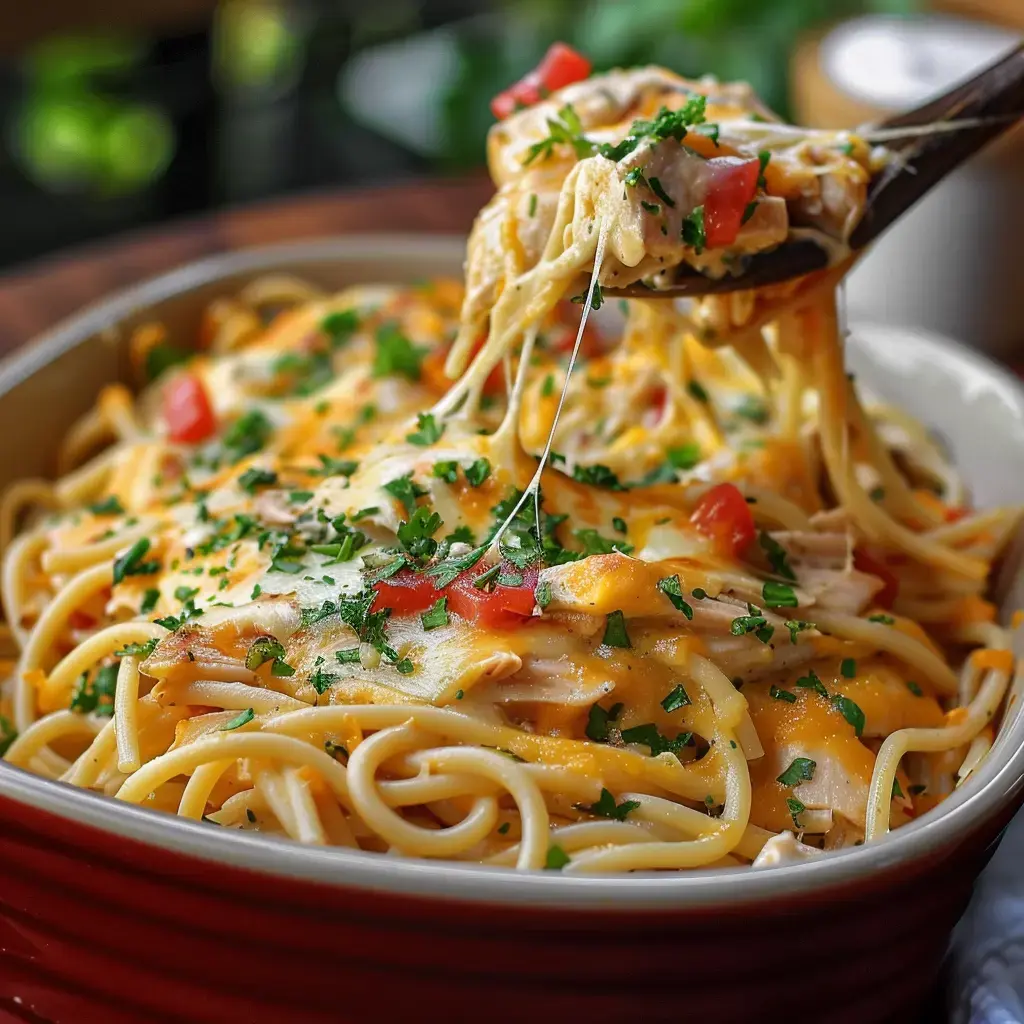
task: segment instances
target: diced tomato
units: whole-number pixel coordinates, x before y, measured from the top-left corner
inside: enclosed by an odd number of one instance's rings
[[[882,589],[874,598],[874,603],[885,608],[891,608],[899,592],[899,580],[885,564],[871,553],[869,549],[862,547],[857,547],[854,551],[853,563],[855,569],[877,577],[883,581],[884,585]]]
[[[756,532],[754,520],[749,506],[739,489],[731,483],[723,483],[709,489],[698,502],[691,516],[691,521],[701,533],[713,539],[722,551],[734,557],[739,555],[755,540]]]
[[[470,622],[487,628],[506,629],[520,625],[532,616],[535,603],[534,593],[538,580],[538,570],[530,568],[521,571],[509,563],[502,563],[501,573],[522,577],[522,584],[512,586],[496,583],[490,591],[474,586],[474,580],[485,570],[477,568],[467,571],[456,578],[446,590],[449,610]]]
[[[373,584],[377,596],[371,607],[371,611],[379,611],[384,608],[391,608],[394,615],[400,616],[421,612],[429,608],[440,595],[435,589],[433,577],[407,569],[402,569],[392,577]]]
[[[450,346],[444,345],[433,349],[425,358],[421,366],[421,381],[437,394],[445,394],[454,382],[444,373],[444,367]],[[504,367],[500,362],[488,375],[483,388],[483,394],[494,396],[506,394]],[[477,355],[486,340],[486,335],[482,335],[474,344],[470,357],[471,361]]]
[[[548,94],[567,85],[587,78],[591,72],[591,61],[564,43],[556,42],[551,46],[538,66],[519,81],[497,95],[491,102],[491,109],[496,119],[502,120],[517,110],[537,103]]]
[[[163,414],[171,440],[181,443],[198,443],[212,436],[216,428],[216,419],[206,390],[201,380],[192,373],[184,372],[174,376],[163,390]]]
[[[946,523],[955,523],[967,516],[970,510],[961,506],[948,506],[944,513],[944,518]]]
[[[708,175],[708,186],[704,204],[704,227],[707,247],[711,249],[727,247],[735,241],[740,229],[745,210],[756,194],[760,163],[758,159],[744,159],[737,157],[716,157],[707,161],[705,171]]]

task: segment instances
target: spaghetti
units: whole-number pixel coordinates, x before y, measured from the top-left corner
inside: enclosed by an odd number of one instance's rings
[[[15,483],[0,505],[7,668],[0,723],[8,763],[115,798],[224,827],[351,849],[566,872],[612,872],[795,861],[876,838],[932,808],[983,761],[1017,664],[985,593],[992,569],[1020,519],[1016,508],[968,512],[956,475],[923,430],[896,411],[864,404],[843,370],[843,337],[834,292],[848,261],[843,251],[877,155],[855,136],[804,133],[772,121],[744,87],[688,82],[655,68],[565,82],[557,51],[550,98],[515,87],[526,108],[495,126],[489,149],[498,192],[471,235],[466,288],[445,279],[414,287],[358,287],[330,296],[289,277],[263,278],[210,306],[196,339],[170,338],[159,323],[137,329],[130,344],[142,394],[111,386],[65,440],[60,481]],[[670,284],[673,267],[728,274],[748,255],[808,229],[834,247],[835,266],[791,286],[706,300],[683,310],[657,299],[627,302],[624,323],[601,304],[601,284]]]

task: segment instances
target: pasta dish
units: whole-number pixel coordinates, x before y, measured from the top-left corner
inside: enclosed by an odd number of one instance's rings
[[[845,324],[836,291],[853,258],[844,244],[863,213],[868,182],[890,156],[864,136],[782,125],[743,85],[688,80],[654,66],[592,75],[586,59],[557,43],[538,70],[496,98],[487,156],[497,193],[479,215],[468,243],[465,280],[353,287],[332,295],[287,275],[266,276],[210,304],[194,337],[174,337],[157,321],[134,330],[129,349],[140,392],[112,383],[62,442],[58,480],[15,482],[0,505],[6,680],[0,693],[0,750],[9,764],[129,803],[267,837],[388,854],[573,873],[791,863],[878,839],[936,806],[975,770],[991,745],[1017,664],[987,594],[993,571],[1020,518],[1018,509],[973,510],[939,443],[903,413],[863,397],[843,367]],[[794,282],[678,303],[657,295],[685,272],[721,278],[741,271],[750,257],[805,236],[829,253],[828,267]]]

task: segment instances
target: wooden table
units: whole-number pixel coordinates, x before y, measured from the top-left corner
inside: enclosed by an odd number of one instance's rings
[[[0,355],[6,354],[79,309],[122,288],[201,257],[220,252],[292,240],[360,232],[467,232],[478,209],[493,192],[493,186],[484,178],[456,181],[418,182],[378,189],[314,194],[235,209],[136,233],[57,255],[0,277]]]

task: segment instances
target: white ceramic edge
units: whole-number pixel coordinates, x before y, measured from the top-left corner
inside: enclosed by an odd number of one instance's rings
[[[383,857],[377,854],[306,847],[296,843],[275,842],[180,819],[56,783],[5,764],[0,765],[0,796],[108,833],[216,863],[317,884],[334,884],[391,894],[481,903],[585,909],[670,911],[810,897],[950,849],[1007,806],[1024,784],[1024,715],[1018,715],[996,751],[970,780],[939,807],[874,844],[834,853],[797,867],[752,870],[748,868],[716,869],[679,875],[577,876]],[[80,341],[148,304],[178,294],[196,282],[319,260],[354,264],[370,255],[377,257],[421,255],[428,266],[452,261],[465,243],[450,236],[377,235],[293,243],[232,253],[195,262],[122,292],[79,313],[0,364],[0,399],[11,387]],[[891,333],[912,336],[929,350],[934,362],[989,381],[1024,423],[1024,388],[1006,370],[955,342],[925,333],[883,328]]]

